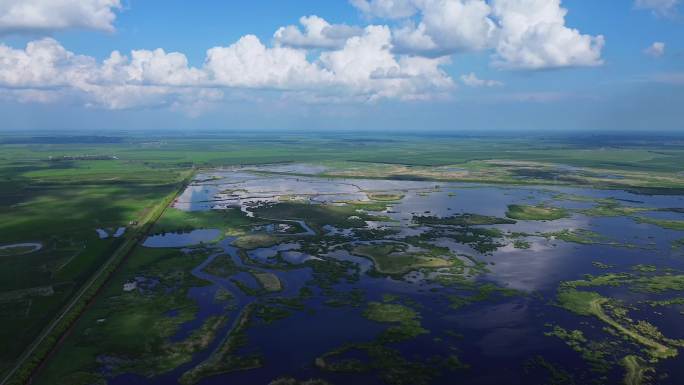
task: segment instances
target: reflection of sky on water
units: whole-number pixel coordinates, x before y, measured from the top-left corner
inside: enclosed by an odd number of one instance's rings
[[[294,164],[285,164],[263,165],[256,167],[245,167],[244,170],[253,170],[280,173],[305,174],[311,174],[309,175],[319,174],[324,172],[329,168],[323,165],[319,165],[305,164],[296,163]]]
[[[509,204],[549,204],[574,209],[591,208],[595,203],[556,199],[561,194],[600,198],[620,199],[622,204],[643,207],[664,208],[682,206],[682,197],[668,196],[644,196],[622,191],[567,187],[492,186],[472,184],[417,181],[353,179],[257,174],[248,170],[265,170],[273,172],[313,172],[320,169],[306,165],[288,164],[217,171],[201,175],[198,179],[220,178],[187,188],[176,207],[190,210],[240,206],[247,213],[250,206],[275,201],[276,196],[296,196],[306,198],[313,202],[331,202],[368,199],[363,191],[387,191],[401,193],[405,197],[400,201],[392,204],[388,212],[381,213],[399,222],[370,222],[369,227],[399,226],[399,237],[420,234],[424,229],[409,225],[413,215],[431,215],[443,217],[463,213],[474,213],[504,218]],[[437,244],[449,247],[453,253],[473,255],[493,263],[488,278],[506,286],[529,291],[551,287],[565,275],[558,273],[571,271],[577,260],[588,257],[577,257],[579,245],[537,237],[526,237],[531,248],[523,250],[515,249],[511,243],[503,247],[490,256],[482,256],[470,247],[448,239],[440,239]],[[515,224],[495,225],[504,232],[547,233],[570,229],[587,229],[595,231],[606,237],[605,242],[616,242],[635,245],[641,248],[666,248],[677,234],[656,238],[647,236],[654,230],[652,225],[640,224],[626,217],[588,217],[581,214],[573,214],[570,218],[551,221],[519,221]],[[680,218],[683,214],[655,212],[655,217],[671,219]],[[344,230],[329,229],[331,233],[345,234]],[[296,254],[287,254],[292,257],[303,257]]]
[[[274,258],[280,253],[283,258],[288,262],[297,264],[304,262],[311,257],[303,253],[293,254],[293,250],[297,250],[301,247],[299,243],[291,242],[287,243],[281,243],[270,247],[258,248],[247,252],[250,258],[263,263],[275,263],[276,261]],[[288,258],[292,258],[291,262]]]
[[[221,234],[221,231],[217,229],[198,229],[190,232],[180,233],[168,233],[153,235],[148,237],[143,244],[143,246],[152,248],[175,247],[182,247],[211,242],[217,239]]]
[[[529,292],[546,289],[554,289],[559,281],[574,277],[574,269],[568,269],[577,265],[578,261],[573,257],[577,254],[576,245],[562,243],[554,248],[543,248],[536,250],[502,250],[495,252],[493,256],[486,256],[481,258],[495,264],[487,267],[492,272],[485,277],[494,281],[503,286]]]

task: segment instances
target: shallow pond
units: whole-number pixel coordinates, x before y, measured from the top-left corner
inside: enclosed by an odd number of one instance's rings
[[[174,248],[183,247],[216,241],[221,235],[221,231],[217,229],[199,229],[188,232],[168,233],[159,234],[150,236],[144,241],[143,246],[148,247],[159,248],[170,247]]]
[[[40,250],[43,248],[43,244],[38,242],[26,242],[24,243],[16,243],[12,244],[0,245],[0,255],[20,255],[29,254]]]

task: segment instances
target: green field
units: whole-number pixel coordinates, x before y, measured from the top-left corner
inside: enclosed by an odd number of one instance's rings
[[[61,146],[3,146],[0,171],[0,245],[39,243],[43,248],[32,253],[30,249],[18,250],[11,254],[3,253],[0,273],[0,317],[3,327],[0,333],[0,371],[6,370],[78,290],[115,252],[135,236],[139,224],[165,196],[178,190],[183,179],[189,175],[190,168],[168,165],[163,168],[152,166],[139,161],[48,161],[48,156],[65,151]],[[100,239],[95,229],[101,229],[108,233],[108,238]],[[112,237],[118,228],[126,228],[124,234],[117,238]]]

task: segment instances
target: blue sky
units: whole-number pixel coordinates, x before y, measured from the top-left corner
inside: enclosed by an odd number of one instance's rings
[[[0,111],[3,130],[121,129],[232,130],[254,129],[443,131],[448,130],[598,130],[684,131],[684,7],[676,0],[401,0],[277,1],[257,0],[246,2],[204,1],[190,5],[185,1],[64,0],[57,5],[49,0],[12,0],[0,3]],[[318,16],[301,22],[301,16]]]

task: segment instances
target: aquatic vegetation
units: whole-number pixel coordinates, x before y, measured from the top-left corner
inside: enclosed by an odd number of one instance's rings
[[[427,385],[438,373],[439,369],[443,368],[451,370],[458,370],[466,367],[462,366],[457,369],[453,367],[454,360],[449,358],[445,359],[434,359],[423,362],[410,361],[403,357],[398,350],[376,342],[362,344],[349,344],[324,354],[315,360],[315,366],[322,370],[343,373],[361,373],[374,371],[383,382],[390,385]],[[340,358],[339,356],[354,352],[363,352],[367,357],[366,361],[354,358]]]
[[[248,234],[237,237],[232,244],[237,247],[248,250],[265,247],[269,247],[274,245],[278,243],[281,239],[280,238],[270,234]]]
[[[622,205],[617,201],[613,200],[609,201],[603,201],[599,203],[599,205],[589,209],[581,210],[582,213],[589,216],[600,217],[605,216],[609,217],[624,216],[631,216],[637,213],[647,211],[654,210],[650,208],[626,206]]]
[[[313,269],[310,283],[317,286],[323,290],[326,295],[333,293],[333,285],[343,282],[352,283],[357,282],[360,278],[359,268],[357,264],[349,261],[343,261],[327,259],[325,260],[309,260],[304,265]]]
[[[180,377],[179,382],[184,385],[197,383],[202,379],[211,376],[237,370],[244,370],[261,366],[262,362],[260,357],[255,355],[245,356],[234,354],[239,347],[246,345],[246,337],[245,332],[249,325],[250,320],[254,311],[254,306],[248,305],[241,313],[235,323],[232,330],[227,337],[213,353],[204,361],[186,372]]]
[[[439,225],[462,226],[491,225],[502,224],[514,224],[515,220],[482,215],[465,213],[467,214],[458,214],[446,217],[424,216],[413,216],[412,221],[415,223],[423,225]]]
[[[515,239],[513,243],[513,245],[516,249],[520,249],[525,250],[530,248],[531,246],[532,245],[528,242],[524,240],[520,239]]]
[[[227,324],[227,316],[214,316],[206,319],[203,325],[182,341],[164,343],[155,354],[147,354],[137,359],[132,359],[124,353],[115,356],[99,357],[98,361],[108,366],[108,372],[115,373],[135,372],[148,376],[152,376],[167,372],[179,366],[190,362],[194,354],[208,347],[217,335],[218,330]],[[97,374],[83,371],[78,371],[67,375],[63,380],[70,384],[85,384],[100,383],[104,381],[101,373]]]
[[[535,356],[535,357],[525,362],[523,370],[527,375],[535,371],[535,369],[543,369],[546,373],[548,378],[548,382],[555,385],[571,385],[575,384],[572,374],[548,361],[543,356]]]
[[[610,358],[616,354],[616,345],[609,342],[597,342],[588,340],[581,330],[567,330],[557,325],[555,325],[551,331],[544,334],[547,336],[554,336],[562,340],[571,348],[575,351],[581,354],[582,358],[589,363],[591,370],[602,373],[608,372],[611,368]]]
[[[588,274],[582,280],[566,281],[560,283],[560,288],[598,287],[599,286],[609,286],[616,287],[624,285],[632,281],[634,277],[630,274],[626,273],[611,273],[595,276]]]
[[[338,204],[342,204],[350,210],[357,212],[372,212],[385,211],[389,206],[390,208],[392,202],[378,200],[376,201],[350,200],[352,201],[345,201],[337,202]],[[375,215],[376,220],[392,221],[389,217]]]
[[[570,311],[580,315],[595,315],[597,311],[597,305],[607,300],[595,292],[580,291],[572,289],[564,289],[558,292],[557,299],[558,305]]]
[[[594,292],[579,291],[574,289],[563,289],[558,292],[557,298],[559,306],[580,315],[593,316],[597,318],[620,333],[630,338],[649,349],[648,354],[652,361],[676,357],[679,351],[673,346],[679,346],[679,342],[667,339],[652,325],[645,321],[634,322],[626,316],[627,310],[613,303],[608,299]],[[604,307],[612,312],[612,316],[605,311]]]
[[[659,219],[641,216],[634,217],[636,222],[641,223],[654,225],[666,229],[684,231],[684,220],[669,220]]]
[[[565,229],[560,231],[549,233],[544,233],[544,237],[545,236],[552,239],[558,239],[567,242],[582,244],[593,244],[608,243],[609,241],[603,236],[593,231],[584,229]]]
[[[469,293],[451,294],[447,295],[450,304],[450,308],[457,310],[465,306],[475,303],[490,300],[497,295],[504,297],[510,297],[522,295],[524,294],[514,289],[500,287],[490,283],[479,284],[468,281],[462,281],[459,288]]]
[[[354,248],[353,253],[360,256],[366,257],[372,260],[377,271],[382,274],[400,274],[422,268],[436,268],[452,266],[457,260],[450,261],[442,257],[435,257],[423,254],[419,252],[406,252],[406,244],[390,243],[391,244],[371,245],[361,245]]]
[[[229,277],[239,272],[241,269],[237,266],[229,255],[222,254],[215,257],[204,269],[204,271],[212,275],[220,277]]]
[[[611,201],[607,202],[602,202],[598,205],[590,209],[580,210],[583,214],[596,217],[603,216],[607,216],[618,217],[622,216],[631,218],[638,223],[649,224],[657,226],[665,229],[678,230],[684,230],[684,221],[680,220],[671,220],[654,218],[636,214],[652,211],[666,211],[677,212],[677,208],[656,208],[640,207],[626,206],[622,205],[616,201]]]
[[[447,226],[431,226],[428,231],[423,232],[419,235],[404,238],[403,241],[410,244],[434,250],[434,246],[424,246],[440,238],[450,239],[456,242],[469,246],[476,251],[482,254],[487,254],[507,245],[504,234],[499,228]]]
[[[404,196],[404,194],[397,193],[381,192],[370,192],[368,193],[367,194],[369,199],[379,201],[388,202],[397,201],[401,200]]]
[[[596,203],[600,204],[604,204],[608,205],[617,203],[616,199],[610,198],[599,198],[588,196],[575,194],[563,193],[557,193],[552,197],[556,200],[560,200],[576,202]]]
[[[420,317],[416,311],[404,305],[387,302],[400,300],[396,297],[385,297],[386,302],[370,302],[364,312],[364,316],[376,322],[394,324],[378,336],[373,342],[365,343],[347,344],[324,354],[315,359],[315,365],[322,370],[344,373],[358,373],[370,371],[376,371],[383,382],[394,385],[428,384],[430,380],[438,374],[438,369],[457,370],[467,369],[468,365],[463,363],[455,354],[444,358],[434,357],[425,362],[410,361],[403,357],[397,349],[392,348],[387,345],[412,339],[420,335],[428,333],[420,324]],[[358,358],[344,358],[345,353],[362,352],[366,355],[365,361]]]
[[[637,264],[639,265],[632,266],[632,270],[643,273],[650,273],[655,272],[657,271],[657,267],[655,265],[649,264]]]
[[[453,371],[468,369],[471,368],[469,364],[463,362],[461,358],[457,355],[451,354],[446,359],[443,364],[448,370]]]
[[[626,373],[623,380],[625,385],[644,385],[649,383],[651,379],[649,375],[650,374],[655,372],[654,368],[647,366],[647,363],[639,357],[634,355],[624,356],[621,363],[625,368]]]
[[[370,302],[364,314],[365,317],[374,321],[381,322],[411,322],[417,318],[417,313],[413,310],[405,306],[397,304],[373,302]],[[387,300],[392,298],[384,298]]]
[[[253,274],[261,285],[266,291],[273,292],[282,290],[282,285],[279,279],[275,274],[267,272],[255,272]]]
[[[684,249],[684,238],[682,238],[672,242],[672,248],[675,249]]]
[[[607,264],[599,261],[595,261],[591,264],[595,267],[601,269],[610,269],[615,267],[615,265]]]
[[[597,276],[587,274],[584,279],[580,280],[560,282],[561,288],[572,288],[587,287],[610,286],[615,287],[628,285],[632,291],[651,293],[662,293],[668,291],[684,291],[684,275],[671,274],[651,275],[635,275],[627,273],[610,273]],[[654,272],[651,266],[636,265],[635,270],[642,272]]]
[[[662,293],[668,291],[684,291],[684,275],[680,275],[664,274],[665,275],[650,276],[635,278],[632,282],[632,290],[649,293]]]
[[[568,211],[562,208],[559,208],[542,205],[532,206],[528,205],[512,204],[514,205],[509,205],[506,213],[506,217],[518,220],[555,220],[564,218],[569,216]]]
[[[389,328],[379,337],[381,341],[388,342],[395,342],[416,337],[418,335],[427,333],[428,331],[422,327],[417,313],[412,309],[403,305],[397,304],[387,303],[369,302],[367,308],[364,312],[364,316],[369,319],[377,322],[390,323],[397,323],[398,325]]]
[[[261,218],[280,219],[294,219],[303,220],[319,234],[324,234],[323,227],[327,225],[343,228],[363,228],[366,224],[366,220],[378,220],[379,218],[370,215],[364,212],[359,211],[361,207],[367,207],[362,204],[347,204],[343,205],[321,204],[312,204],[296,202],[281,202],[273,204],[260,206],[253,210],[256,216]]]
[[[684,305],[684,297],[676,297],[678,298],[674,298],[662,300],[652,300],[646,301],[646,303],[653,307],[662,306],[683,305]]]

